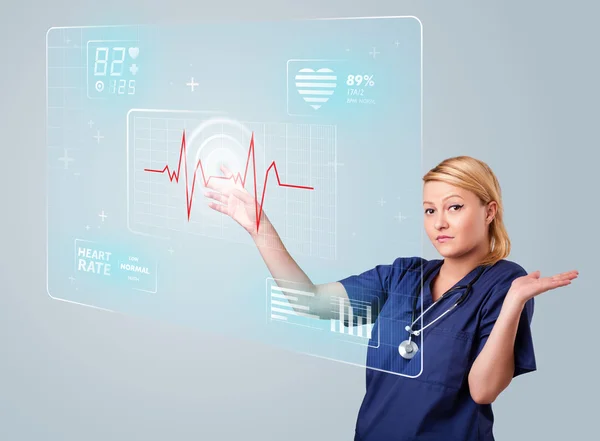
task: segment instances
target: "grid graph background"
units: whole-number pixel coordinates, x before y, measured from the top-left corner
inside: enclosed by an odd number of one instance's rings
[[[316,257],[336,259],[336,128],[328,125],[252,122],[211,122],[198,116],[173,113],[146,113],[142,110],[131,114],[128,138],[130,200],[128,204],[130,228],[135,232],[163,237],[172,237],[182,233],[243,242],[248,241],[248,234],[233,220],[209,207],[201,171],[197,170],[193,198],[191,193],[196,165],[200,159],[207,180],[212,176],[222,176],[218,166],[222,161],[233,171],[243,175],[249,151],[251,133],[253,132],[258,202],[266,188],[263,208],[288,250]],[[149,173],[143,169],[162,170],[168,165],[171,176],[178,170],[184,129],[186,134],[186,158],[182,159],[179,179],[169,179],[169,173]],[[274,168],[270,170],[265,186],[265,173],[274,160],[282,183],[314,187],[314,191],[278,186]],[[253,167],[250,158],[245,187],[250,194],[254,194]],[[185,166],[186,162],[188,194],[186,194]],[[190,207],[190,215],[188,220],[188,202]]]

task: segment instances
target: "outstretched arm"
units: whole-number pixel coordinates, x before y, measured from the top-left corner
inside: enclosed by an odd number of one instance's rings
[[[279,235],[264,212],[257,214],[258,208],[255,198],[251,195],[237,182],[232,179],[215,179],[207,185],[211,190],[205,192],[206,196],[211,199],[209,206],[213,209],[229,216],[237,222],[249,233],[256,245],[268,269],[278,286],[312,293],[312,296],[303,296],[296,302],[289,302],[296,312],[308,312],[304,309],[296,308],[298,303],[304,303],[299,306],[308,306],[310,314],[317,315],[322,319],[333,318],[329,299],[331,295],[344,298],[348,297],[344,286],[338,282],[315,285],[291,256],[285,247]],[[231,177],[231,172],[222,165],[221,169],[225,177]]]

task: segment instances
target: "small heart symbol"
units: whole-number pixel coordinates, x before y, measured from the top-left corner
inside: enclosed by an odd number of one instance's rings
[[[316,71],[310,68],[301,68],[295,76],[296,84],[299,93],[307,103],[316,110],[326,103],[334,92],[336,85],[337,77],[332,69],[326,68],[321,68]]]
[[[130,56],[132,59],[136,59],[139,54],[139,48],[137,47],[130,47],[128,50],[128,52]]]

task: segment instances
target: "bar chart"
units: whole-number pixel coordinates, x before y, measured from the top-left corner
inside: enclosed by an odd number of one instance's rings
[[[362,338],[371,339],[373,330],[372,317],[372,308],[370,303],[366,302],[356,301],[353,307],[347,299],[339,297],[331,296],[332,312],[337,313],[339,318],[337,319],[330,319],[330,328],[331,332],[336,332],[340,334],[345,334]],[[357,312],[364,312],[364,318],[362,314],[357,314]],[[356,313],[353,308],[357,309]],[[347,326],[347,330],[343,329]]]

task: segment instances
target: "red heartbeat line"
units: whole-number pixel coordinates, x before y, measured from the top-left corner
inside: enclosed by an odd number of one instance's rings
[[[314,190],[314,187],[286,184],[281,182],[275,161],[272,161],[266,171],[260,204],[258,203],[256,167],[255,161],[254,140],[254,131],[252,134],[244,173],[243,177],[238,171],[237,175],[225,176],[210,176],[206,179],[201,159],[198,161],[194,170],[191,189],[189,189],[185,129],[183,132],[178,166],[176,171],[171,172],[168,163],[162,170],[154,169],[144,169],[144,171],[164,174],[166,172],[171,182],[179,182],[181,167],[183,162],[185,174],[186,196],[186,205],[188,222],[190,220],[192,203],[195,187],[197,172],[200,169],[204,186],[207,186],[211,179],[218,179],[233,180],[234,183],[241,182],[243,188],[245,186],[250,160],[252,157],[255,209],[256,217],[257,233],[259,228],[261,215],[262,215],[268,177],[271,169],[274,169],[278,185],[284,187],[310,190]]]

